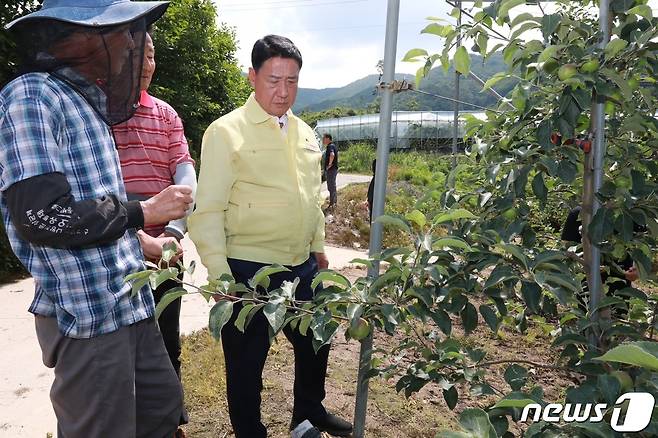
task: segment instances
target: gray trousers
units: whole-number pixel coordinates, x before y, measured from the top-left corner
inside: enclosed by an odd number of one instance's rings
[[[145,320],[108,334],[88,339],[76,339],[63,336],[59,331],[55,318],[36,316],[35,321],[37,337],[42,351],[44,364],[55,371],[55,379],[51,389],[50,396],[58,424],[57,428],[58,438],[157,438],[172,437],[178,426],[183,404],[182,387],[170,361],[161,336],[153,319]]]
[[[329,192],[329,202],[330,206],[335,206],[337,203],[337,194],[336,181],[338,170],[337,166],[332,168],[326,171],[327,184],[327,188]]]

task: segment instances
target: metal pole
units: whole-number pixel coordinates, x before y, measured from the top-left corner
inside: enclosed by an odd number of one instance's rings
[[[454,110],[452,152],[451,164],[453,169],[457,166],[458,141],[459,131],[458,123],[459,119],[459,103],[457,102],[460,98],[460,78],[461,74],[455,69],[454,92]],[[461,0],[456,1],[456,6],[459,10],[457,20],[457,27],[461,26]],[[458,28],[457,45],[458,50],[461,46],[462,39],[460,30]]]
[[[379,131],[372,217],[376,218],[382,215],[384,211],[388,162],[389,156],[393,93],[389,85],[394,81],[400,0],[388,0],[383,79],[385,86],[381,91],[382,95],[380,110]],[[368,392],[368,381],[366,374],[370,368],[373,342],[372,333],[361,342],[354,420],[354,438],[363,438],[365,433],[365,426]],[[371,257],[381,251],[383,224],[374,221],[371,226],[369,253]],[[373,267],[369,269],[368,276],[373,281],[379,274],[379,261],[373,261]]]
[[[602,185],[603,171],[603,163],[606,151],[605,132],[605,120],[604,101],[595,95],[592,113],[592,129],[594,133],[593,151],[586,157],[585,181],[583,193],[582,219],[583,223],[583,241],[584,253],[587,271],[588,283],[590,293],[589,310],[594,309],[600,304],[602,297],[602,289],[600,269],[601,261],[600,248],[589,240],[588,230],[592,219],[600,207],[596,194]],[[602,35],[599,47],[604,49],[610,38],[609,0],[600,0],[599,23]],[[590,313],[591,321],[595,323],[600,319],[599,311]],[[594,333],[591,341],[597,342]]]

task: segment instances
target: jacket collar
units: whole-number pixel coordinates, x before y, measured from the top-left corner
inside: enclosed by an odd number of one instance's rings
[[[252,92],[245,104],[246,112],[248,119],[253,123],[258,124],[263,123],[273,118],[276,118],[276,116],[271,115],[266,112],[255,99],[255,94]],[[290,108],[286,113],[289,123],[293,114]]]

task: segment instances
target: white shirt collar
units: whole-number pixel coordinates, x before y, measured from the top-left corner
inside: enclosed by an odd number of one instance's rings
[[[288,116],[289,115],[285,114],[280,117],[274,116],[273,117],[275,120],[281,127],[282,132],[287,135],[288,125]]]

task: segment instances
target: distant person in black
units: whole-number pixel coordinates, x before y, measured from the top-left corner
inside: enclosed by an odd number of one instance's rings
[[[632,286],[632,282],[638,278],[638,270],[634,267],[632,258],[628,255],[623,259],[617,261],[616,266],[615,263],[609,263],[603,267],[607,267],[609,272],[602,272],[602,281],[605,285],[609,278],[612,280],[608,282],[608,294],[610,295],[619,290]],[[583,240],[581,230],[582,222],[579,217],[581,211],[581,207],[577,207],[571,210],[564,224],[561,236],[562,240],[570,242],[579,243]],[[643,227],[634,224],[634,231],[638,232],[643,231]]]
[[[333,142],[332,134],[324,133],[322,141],[326,148],[325,157],[325,169],[327,186],[329,193],[329,210],[333,211],[337,203],[336,181],[338,170],[338,152],[337,148]]]
[[[372,172],[373,176],[369,184],[367,195],[367,201],[369,213],[369,218],[371,224],[372,222],[372,215],[373,207],[375,178],[376,166],[376,160],[372,160]]]

